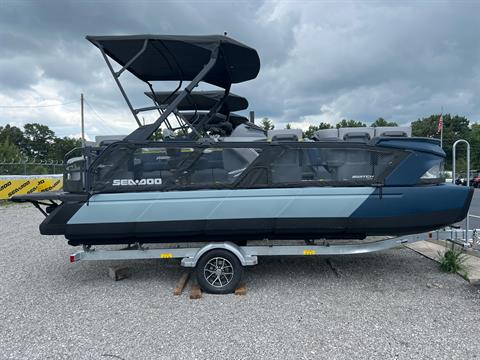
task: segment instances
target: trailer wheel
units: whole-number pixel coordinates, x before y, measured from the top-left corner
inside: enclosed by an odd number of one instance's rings
[[[204,254],[197,263],[196,268],[196,274],[197,280],[201,288],[208,293],[219,294],[223,294],[232,293],[237,287],[241,279],[243,271],[243,268],[237,256],[228,250],[220,249],[215,249]]]

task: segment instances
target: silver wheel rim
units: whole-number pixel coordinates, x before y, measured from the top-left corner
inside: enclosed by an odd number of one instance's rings
[[[204,277],[207,282],[212,286],[217,288],[221,288],[226,286],[232,281],[234,274],[233,266],[230,261],[222,257],[214,257],[207,262],[204,267]]]

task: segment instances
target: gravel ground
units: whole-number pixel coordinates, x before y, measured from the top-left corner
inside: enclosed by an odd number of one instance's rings
[[[178,261],[139,261],[130,263],[132,276],[124,281],[114,282],[107,277],[107,268],[111,263],[68,263],[68,255],[74,250],[60,237],[41,237],[37,227],[43,216],[30,206],[17,206],[0,207],[0,306],[0,359],[247,359],[270,358],[286,359],[317,358],[340,359],[469,359],[480,357],[480,290],[469,285],[459,276],[441,273],[435,263],[409,250],[403,248],[372,254],[331,258],[329,266],[327,259],[318,257],[260,258],[259,265],[246,270],[247,295],[243,297],[231,295],[217,296],[206,294],[201,300],[189,300],[187,294],[175,298],[170,293],[182,271]]]

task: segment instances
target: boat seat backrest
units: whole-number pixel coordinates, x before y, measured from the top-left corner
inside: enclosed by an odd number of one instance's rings
[[[345,163],[347,158],[346,153],[343,149],[326,148],[324,149],[315,149],[317,152],[317,160],[315,163],[316,175],[318,179],[325,180],[338,180],[338,169],[342,167]]]
[[[348,133],[344,135],[343,140],[347,142],[354,142],[367,143],[371,138],[370,134],[366,132],[355,132],[351,133]]]
[[[272,179],[273,183],[280,183],[297,182],[302,180],[302,170],[300,166],[297,167],[293,167],[289,165],[283,164],[275,165],[271,166],[272,175]]]
[[[224,149],[222,153],[222,157],[225,170],[230,171],[238,170],[247,167],[258,157],[258,153],[254,149],[246,148],[237,148],[233,149]]]
[[[344,164],[338,168],[337,175],[337,180],[341,181],[344,180],[351,180],[356,178],[359,176],[366,176],[373,175],[372,155],[373,155],[370,151],[360,150],[350,150],[346,152],[346,158]]]
[[[168,161],[166,160],[155,160],[157,161],[152,161],[144,162],[142,165],[143,170],[144,172],[151,171],[159,171],[166,170],[169,168],[168,165]]]
[[[172,172],[168,170],[162,170],[158,171],[147,171],[142,173],[141,176],[137,177],[138,178],[160,178],[162,179],[162,183],[168,183],[168,182],[172,177]]]
[[[319,166],[323,166],[324,164],[324,160],[321,155],[321,149],[315,148],[307,148],[309,149],[305,149],[305,151],[307,155],[307,159],[311,166],[317,167]]]
[[[288,149],[283,152],[273,163],[271,166],[272,178],[273,183],[279,183],[296,182],[302,180],[302,175],[301,158],[302,154],[299,149]]]
[[[222,153],[218,151],[214,151],[214,152],[202,154],[198,160],[197,160],[193,166],[193,169],[197,170],[212,169],[224,169]]]
[[[214,168],[209,169],[195,170],[192,174],[190,180],[192,184],[210,184],[221,183],[223,184],[228,182],[228,173],[224,169]]]

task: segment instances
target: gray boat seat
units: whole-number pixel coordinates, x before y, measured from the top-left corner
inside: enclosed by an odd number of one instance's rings
[[[345,150],[346,158],[344,164],[338,168],[337,176],[337,180],[341,181],[344,180],[348,181],[358,179],[362,176],[368,176],[372,175],[373,170],[373,166],[372,158],[373,154],[369,151],[357,149]]]
[[[351,132],[344,135],[343,140],[347,142],[357,142],[366,143],[371,140],[371,137],[369,133],[367,132],[362,132],[358,131],[360,132]]]
[[[407,132],[403,131],[397,131],[391,130],[393,131],[384,131],[381,135],[381,136],[388,137],[408,137],[408,136]]]
[[[192,173],[191,180],[191,184],[212,184],[219,183],[223,184],[228,183],[228,173],[224,169],[216,168],[212,168],[208,169],[196,170]]]
[[[224,168],[223,160],[222,151],[213,151],[211,152],[207,152],[202,154],[192,167],[192,172],[190,180],[191,184],[206,184],[223,183],[227,182],[228,176],[228,172]]]
[[[168,160],[159,159],[156,161],[145,162],[142,164],[143,172],[154,171],[160,171],[169,169],[168,162]]]
[[[302,180],[302,168],[300,163],[300,159],[301,155],[300,150],[296,149],[289,149],[284,152],[279,158],[277,158],[271,166],[272,178],[273,183],[280,183],[297,182]]]

